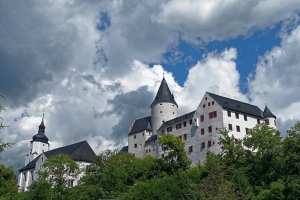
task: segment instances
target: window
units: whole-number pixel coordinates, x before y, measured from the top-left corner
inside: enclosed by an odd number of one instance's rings
[[[162,133],[164,134],[165,133],[165,129],[162,129]]]
[[[228,117],[231,117],[231,111],[228,110],[227,113]]]
[[[208,128],[208,132],[211,133],[212,131],[212,126],[209,126]]]
[[[184,128],[185,126],[186,128],[186,124],[187,124],[185,120],[183,123]]]
[[[190,119],[189,122],[190,125],[192,125],[192,119]]]
[[[163,113],[163,111],[160,111],[160,113]]]
[[[212,105],[214,105],[214,101],[212,101]]]
[[[172,131],[172,127],[168,127],[167,130],[167,132],[171,132]]]
[[[239,120],[239,113],[236,112],[235,115],[237,120],[238,118]]]
[[[240,126],[236,126],[237,133],[238,132],[240,132]]]
[[[184,140],[187,140],[187,134],[184,134],[183,136]]]
[[[211,147],[211,141],[209,139],[208,144],[208,148]]]
[[[209,119],[216,118],[217,116],[217,112],[215,111],[211,112],[209,114]]]
[[[257,124],[260,124],[260,119],[257,119]]]
[[[204,115],[201,115],[200,117],[200,121],[203,122],[204,120]]]
[[[205,104],[203,104],[203,108],[205,108]]]
[[[231,130],[232,130],[232,124],[228,124],[228,129]]]
[[[136,133],[134,136],[134,139],[136,139]]]
[[[201,145],[201,150],[205,149],[205,142],[202,142]]]
[[[180,136],[178,137],[181,142],[182,140],[182,136]]]
[[[176,125],[176,129],[180,129],[182,125],[181,124],[181,123],[177,124]]]
[[[247,116],[248,115],[244,114],[244,120],[247,121]]]
[[[137,144],[134,144],[134,148],[137,148]]]
[[[205,131],[203,127],[201,130],[201,135],[204,135]]]
[[[194,152],[193,151],[193,146],[189,146],[188,151],[190,153]]]
[[[208,105],[209,106],[212,104],[209,102]]]
[[[246,132],[246,134],[249,134],[250,132],[249,128],[245,128]]]
[[[267,125],[269,125],[270,124],[269,119],[265,119],[266,126]]]
[[[205,100],[207,100],[207,97],[205,97]]]

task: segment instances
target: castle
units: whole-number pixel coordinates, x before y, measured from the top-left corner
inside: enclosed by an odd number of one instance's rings
[[[157,93],[151,105],[151,116],[148,116],[134,120],[129,130],[128,137],[128,152],[133,154],[137,157],[142,158],[147,155],[151,155],[157,158],[164,156],[164,153],[160,147],[158,141],[159,136],[165,134],[171,134],[177,137],[184,143],[185,149],[190,160],[195,164],[203,162],[206,158],[207,152],[219,154],[221,150],[218,131],[226,129],[236,138],[243,138],[247,132],[256,126],[257,124],[264,123],[275,129],[276,129],[276,117],[267,106],[262,110],[257,106],[211,93],[206,92],[195,111],[179,116],[177,116],[178,105],[166,82],[165,78],[163,78]]]
[[[18,179],[18,183],[19,191],[27,191],[29,187],[33,182],[37,180],[39,175],[38,173],[45,161],[50,158],[54,156],[63,154],[68,156],[77,163],[81,172],[78,176],[74,179],[69,178],[68,183],[68,187],[72,187],[78,184],[79,180],[84,174],[86,167],[92,163],[96,159],[96,155],[90,146],[86,141],[82,141],[77,143],[54,149],[50,150],[49,140],[45,133],[44,115],[42,121],[39,127],[38,133],[33,136],[30,142],[30,151],[27,155],[25,161],[25,166],[19,170]]]

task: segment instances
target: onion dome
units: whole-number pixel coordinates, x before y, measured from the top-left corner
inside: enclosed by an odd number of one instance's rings
[[[38,133],[33,136],[32,140],[33,142],[36,141],[44,143],[48,143],[48,139],[49,140],[47,136],[45,134],[44,116],[44,113],[43,116],[41,124],[40,123]]]

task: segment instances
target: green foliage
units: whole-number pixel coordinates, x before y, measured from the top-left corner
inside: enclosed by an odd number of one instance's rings
[[[17,188],[16,179],[14,172],[10,169],[1,164],[0,165],[0,199],[10,199],[9,197],[13,194],[17,192]]]
[[[150,157],[139,159],[130,154],[113,151],[108,151],[100,154],[94,164],[89,166],[79,185],[73,188],[65,187],[65,174],[71,176],[76,174],[76,168],[68,158],[60,157],[47,160],[44,167],[40,180],[32,185],[29,192],[16,195],[12,195],[16,190],[15,181],[10,182],[14,187],[2,187],[5,193],[10,188],[15,188],[2,199],[16,199],[21,200],[38,199],[95,200],[99,199],[150,200],[154,199],[165,200],[173,199],[178,200],[190,199],[209,200],[295,200],[300,199],[300,122],[289,130],[285,138],[281,138],[278,132],[264,125],[259,125],[249,132],[244,139],[236,139],[229,135],[227,131],[221,131],[220,136],[220,141],[222,145],[222,151],[220,155],[208,154],[206,163],[191,167],[184,150],[184,145],[174,136],[167,135],[160,137],[159,141],[164,151],[164,157],[157,159]]]
[[[39,173],[39,179],[37,182],[30,190],[33,196],[36,196],[36,199],[40,199],[37,197],[45,195],[44,198],[51,197],[51,198],[60,199],[67,195],[68,183],[69,180],[74,180],[80,172],[77,163],[65,155],[58,155],[46,160],[42,168]],[[53,189],[55,191],[52,191],[52,187]]]
[[[176,137],[172,135],[163,135],[159,137],[159,143],[161,147],[164,151],[164,157],[158,160],[161,171],[163,171],[169,174],[173,174],[181,170],[187,170],[189,167],[191,163],[188,158],[184,149],[184,144]]]

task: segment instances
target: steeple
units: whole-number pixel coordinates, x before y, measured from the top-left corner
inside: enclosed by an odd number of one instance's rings
[[[173,95],[170,90],[166,81],[164,77],[163,78],[158,91],[155,98],[154,99],[151,105],[151,107],[158,103],[166,102],[175,104],[178,108],[178,106]]]
[[[44,143],[48,143],[48,138],[45,134],[44,116],[44,112],[43,115],[41,123],[39,126],[39,128],[38,133],[33,136],[32,141],[34,142],[36,141]]]
[[[276,117],[270,110],[266,105],[263,113],[264,118],[275,118],[276,120]]]

